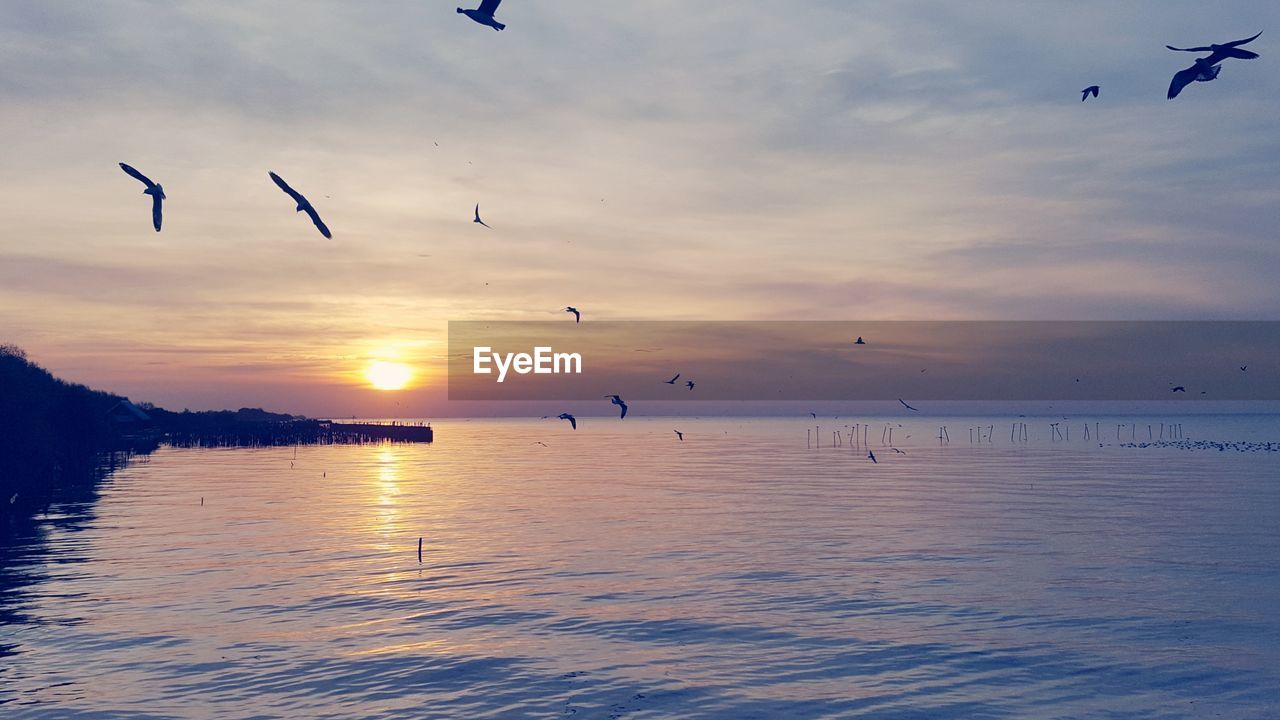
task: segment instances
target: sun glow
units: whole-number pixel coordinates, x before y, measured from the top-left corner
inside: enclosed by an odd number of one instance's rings
[[[365,376],[373,388],[384,391],[391,391],[403,389],[407,386],[413,375],[412,368],[405,364],[378,360],[370,363],[365,370]]]

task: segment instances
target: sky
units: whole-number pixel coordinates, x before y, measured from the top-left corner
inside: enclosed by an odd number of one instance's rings
[[[471,22],[442,1],[8,1],[0,5],[0,336],[60,376],[179,410],[255,406],[310,415],[443,415],[449,320],[570,320],[561,309],[573,304],[590,320],[1125,320],[1274,319],[1279,317],[1280,81],[1270,33],[1280,34],[1280,6],[1266,2],[762,2],[503,2],[501,34]],[[1164,98],[1171,76],[1195,57],[1163,48],[1246,38],[1260,30],[1258,61],[1227,60],[1218,81],[1190,85],[1174,102]],[[116,165],[123,160],[164,185],[167,196],[164,232],[151,231],[148,198]],[[373,359],[409,364],[416,376],[407,391],[373,391],[362,371]],[[272,169],[310,198],[335,234],[325,241],[267,178]],[[1080,103],[1081,88],[1100,84],[1101,97]],[[491,230],[471,223],[476,202]]]

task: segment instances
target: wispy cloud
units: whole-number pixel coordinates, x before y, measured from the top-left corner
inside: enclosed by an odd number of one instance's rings
[[[451,5],[398,0],[369,4],[291,0],[270,3],[18,0],[0,6],[0,187],[6,229],[0,241],[0,328],[40,359],[91,382],[149,388],[136,369],[162,349],[205,348],[217,358],[163,383],[154,399],[181,405],[190,394],[249,396],[261,388],[208,369],[244,362],[260,378],[345,378],[376,346],[414,346],[414,362],[438,364],[447,319],[538,319],[576,303],[592,318],[1266,318],[1280,313],[1274,282],[1280,191],[1280,141],[1272,126],[1280,108],[1279,55],[1262,35],[1259,61],[1226,63],[1220,79],[1164,101],[1168,79],[1190,60],[1161,46],[1228,40],[1280,25],[1280,9],[1259,0],[1222,3],[1092,1],[1056,6],[1012,2],[738,3],[506,3],[501,35],[459,20]],[[149,230],[146,200],[114,164],[124,159],[163,183],[169,195],[164,233]],[[315,203],[336,234],[324,242],[265,177],[276,169]],[[1102,97],[1080,104],[1078,90],[1100,83]],[[468,222],[479,201],[493,232]]]

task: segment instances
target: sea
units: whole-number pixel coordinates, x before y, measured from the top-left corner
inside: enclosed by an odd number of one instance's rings
[[[439,420],[433,443],[159,450],[102,479],[91,491],[68,492],[39,508],[0,552],[0,718],[363,718],[1280,718],[1280,415],[1195,416],[758,418],[580,417],[577,431],[561,420]]]

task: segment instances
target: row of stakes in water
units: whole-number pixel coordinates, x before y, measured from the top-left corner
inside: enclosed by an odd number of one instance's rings
[[[870,447],[870,424],[856,423],[831,432],[831,447],[842,447],[846,445],[852,449]],[[1182,423],[1146,423],[1146,435],[1148,440],[1176,440],[1185,438]],[[970,444],[994,443],[995,425],[968,427]],[[1066,423],[1057,422],[1047,424],[1051,442],[1069,442],[1071,438],[1071,427]],[[1138,440],[1140,426],[1137,422],[1116,424],[1116,440]],[[1030,428],[1026,422],[1011,423],[1010,443],[1025,443],[1030,441]],[[1100,421],[1092,424],[1082,423],[1083,441],[1099,441],[1103,434]],[[886,424],[882,425],[880,446],[894,447],[894,430],[902,430],[902,424]],[[806,431],[806,444],[808,448],[821,447],[822,434],[820,425]],[[950,444],[949,426],[939,426],[936,437],[940,444]]]

